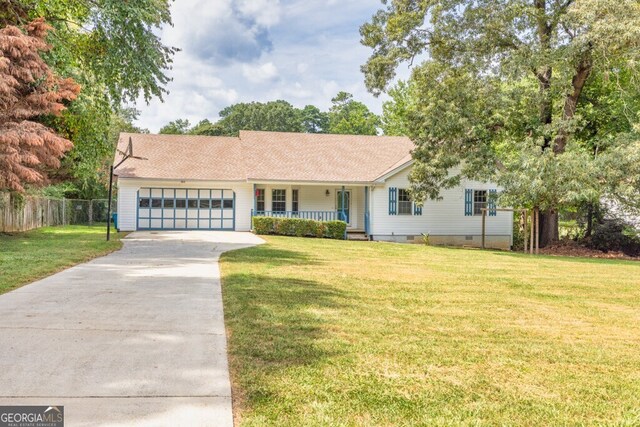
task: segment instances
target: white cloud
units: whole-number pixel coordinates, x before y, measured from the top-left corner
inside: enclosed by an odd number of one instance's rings
[[[257,24],[267,27],[271,27],[279,23],[281,14],[281,9],[279,0],[239,0],[237,7],[241,13],[254,19]]]
[[[258,66],[252,66],[247,64],[243,64],[242,69],[243,74],[246,79],[253,83],[261,83],[266,82],[273,81],[277,79],[279,74],[277,68],[272,62],[268,62]]]
[[[183,49],[175,56],[174,69],[169,73],[173,80],[167,87],[170,92],[163,103],[154,99],[149,106],[140,101],[136,107],[142,112],[137,124],[155,131],[168,122],[180,118],[188,118],[194,124],[205,118],[216,121],[219,111],[233,103],[285,99],[299,108],[311,103],[324,111],[330,107],[332,97],[342,90],[353,93],[355,99],[363,102],[375,112],[380,113],[382,99],[367,93],[360,67],[372,52],[360,44],[359,28],[382,4],[368,0],[340,0],[338,14],[335,1],[281,0],[179,0],[172,4],[174,26],[162,29],[162,38],[165,43]],[[408,74],[401,69],[402,76]]]

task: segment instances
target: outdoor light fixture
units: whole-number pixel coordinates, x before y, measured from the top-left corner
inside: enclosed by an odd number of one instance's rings
[[[325,192],[326,197],[329,197],[330,195],[330,191],[328,188]]]

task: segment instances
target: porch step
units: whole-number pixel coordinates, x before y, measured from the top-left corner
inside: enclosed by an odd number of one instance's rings
[[[362,241],[368,241],[369,239],[364,232],[347,232],[347,240]]]

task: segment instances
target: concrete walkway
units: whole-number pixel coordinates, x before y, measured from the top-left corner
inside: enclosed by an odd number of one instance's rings
[[[137,232],[130,235],[121,251],[72,268],[4,295],[0,296],[0,405],[32,404],[37,405],[64,405],[66,426],[232,426],[231,394],[227,361],[225,332],[217,258],[224,251],[260,244],[262,240],[249,233],[195,231],[191,232]]]

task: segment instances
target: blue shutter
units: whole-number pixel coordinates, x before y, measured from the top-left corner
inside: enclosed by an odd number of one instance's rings
[[[497,190],[495,189],[491,189],[488,191],[489,199],[488,197],[488,202],[489,216],[497,216],[496,203]]]
[[[472,216],[473,214],[473,190],[471,189],[465,189],[465,216]]]
[[[417,205],[419,204],[414,203],[414,215],[418,216],[422,215],[422,206]]]
[[[397,188],[393,187],[389,187],[389,215],[396,215],[397,213]]]

